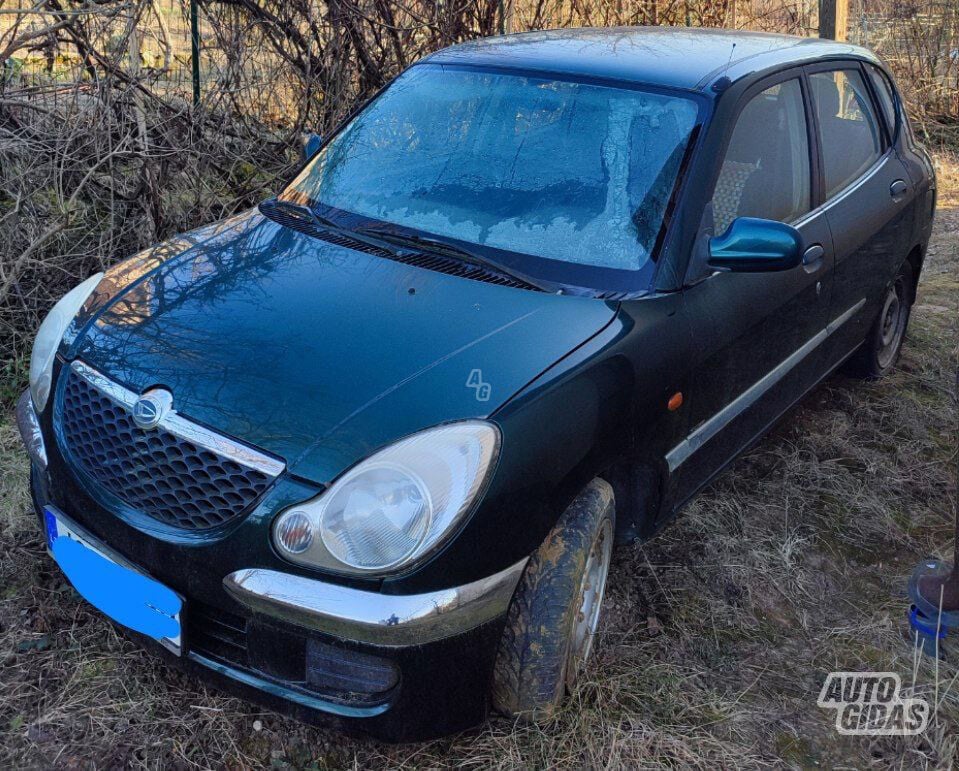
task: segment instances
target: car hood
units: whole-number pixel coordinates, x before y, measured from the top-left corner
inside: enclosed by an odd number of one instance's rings
[[[322,241],[286,228],[252,212],[153,248],[110,270],[77,320],[78,333],[65,355],[77,357],[138,393],[156,385],[170,389],[179,414],[284,458],[291,472],[324,483],[373,451],[407,434],[447,421],[488,416],[533,378],[607,325],[616,313],[614,303],[499,286],[429,271]]]

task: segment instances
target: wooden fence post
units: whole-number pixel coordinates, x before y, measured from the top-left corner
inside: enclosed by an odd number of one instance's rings
[[[197,5],[197,0],[190,0],[190,19],[192,71],[193,99],[193,103],[195,107],[199,105],[200,99],[200,72],[199,49],[198,12]]]
[[[848,0],[820,0],[819,19],[819,37],[842,41],[847,40],[848,14]]]

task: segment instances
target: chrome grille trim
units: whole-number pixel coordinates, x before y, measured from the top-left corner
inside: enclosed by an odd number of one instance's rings
[[[285,463],[250,448],[212,430],[194,423],[179,415],[174,408],[164,417],[156,428],[162,428],[181,439],[192,443],[238,464],[275,478],[285,470]],[[83,362],[76,360],[70,365],[73,373],[84,379],[87,383],[119,406],[130,412],[138,398],[138,394],[122,386]]]

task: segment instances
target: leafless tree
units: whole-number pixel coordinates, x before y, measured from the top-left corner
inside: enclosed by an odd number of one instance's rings
[[[251,206],[278,188],[295,165],[297,136],[305,129],[327,132],[409,64],[440,47],[505,30],[518,31],[559,27],[657,24],[749,28],[805,34],[816,31],[813,0],[201,0],[201,100],[192,102],[188,0],[0,0],[0,365],[22,376],[32,333],[48,307],[79,278],[162,239]],[[925,0],[908,4],[886,0],[853,0],[852,34],[887,57],[923,123],[959,121],[959,9],[954,0]]]

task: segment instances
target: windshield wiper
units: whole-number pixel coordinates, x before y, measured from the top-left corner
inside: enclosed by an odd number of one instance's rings
[[[343,228],[329,218],[316,212],[308,206],[303,204],[299,204],[275,198],[268,202],[271,207],[303,220],[308,220],[315,225],[325,228],[334,229],[341,232]]]
[[[361,241],[383,243],[406,250],[431,253],[451,258],[479,269],[512,279],[521,284],[549,293],[562,292],[562,288],[547,286],[523,276],[504,266],[481,255],[459,246],[424,236],[400,234],[383,228],[371,227],[347,228],[316,212],[307,205],[273,198],[263,202],[262,206],[285,214],[313,226],[349,235]]]
[[[406,235],[375,227],[357,228],[356,233],[383,241],[398,246],[421,251],[425,251],[453,258],[468,264],[506,276],[546,292],[555,291],[513,271],[506,267],[479,254],[459,246],[427,237],[412,234]]]

